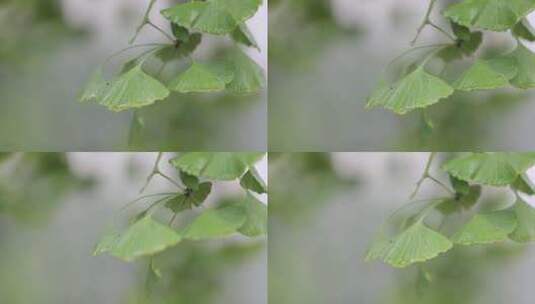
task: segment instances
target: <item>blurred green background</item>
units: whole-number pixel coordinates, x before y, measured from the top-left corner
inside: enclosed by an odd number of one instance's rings
[[[126,47],[142,17],[149,1],[118,0],[114,1],[68,0],[1,0],[0,5],[0,151],[113,151],[138,150],[194,151],[198,150],[225,151],[265,151],[267,126],[267,92],[252,96],[236,96],[221,94],[195,94],[189,95],[173,94],[170,98],[135,112],[114,113],[99,105],[78,103],[77,98],[95,68],[113,53]],[[262,53],[253,50],[249,54],[267,70],[267,4],[249,23],[263,49]],[[229,45],[229,39],[207,36],[197,55],[204,58],[214,56]],[[158,11],[182,0],[158,1],[152,16],[155,23],[168,28]],[[161,36],[146,27],[137,43],[161,42]],[[143,50],[130,52],[118,58],[107,68],[113,70]],[[147,69],[158,68],[161,64],[156,60],[147,64]],[[173,69],[166,69],[167,76],[172,77]]]
[[[524,304],[532,303],[535,296],[533,285],[535,262],[535,244],[519,246],[511,242],[489,246],[457,247],[445,254],[427,263],[414,265],[404,269],[395,269],[379,262],[364,263],[367,249],[378,232],[382,223],[394,210],[408,202],[408,198],[424,169],[428,153],[287,153],[277,154],[271,153],[269,163],[270,177],[268,284],[269,303],[286,304],[360,303],[375,304],[444,304],[448,303],[491,304],[511,303]],[[488,203],[513,202],[515,197],[504,189],[484,189],[483,200]],[[443,196],[441,189],[427,182],[421,190],[420,198]],[[439,160],[432,168],[432,172],[442,180],[447,177],[438,170]],[[535,170],[531,168],[530,176],[535,178]]]
[[[394,0],[270,0],[269,5],[269,61],[270,75],[269,98],[269,145],[271,151],[293,151],[297,152],[318,151],[410,151],[534,150],[535,142],[530,140],[535,112],[534,92],[508,89],[480,93],[458,94],[431,107],[429,113],[435,127],[431,130],[422,118],[421,111],[401,117],[382,109],[364,110],[367,97],[377,84],[385,67],[390,60],[406,50],[424,16],[428,1]],[[486,34],[483,46],[478,55],[484,56],[510,51],[515,45],[508,34]],[[441,34],[426,28],[417,45],[432,44],[445,41]],[[439,0],[431,18],[446,29],[448,25],[439,12],[455,0]],[[454,63],[451,69],[452,74],[459,73],[470,64],[471,58]],[[429,66],[434,71],[440,68],[440,63]],[[415,53],[409,60],[417,59],[423,53]]]
[[[143,203],[122,213],[117,213],[127,202],[137,198],[156,157],[156,153],[25,153],[5,154],[0,155],[0,303],[28,304],[33,303],[55,304],[60,303],[121,303],[234,304],[267,303],[267,251],[265,239],[248,239],[238,236],[226,239],[203,242],[183,242],[154,258],[163,278],[157,280],[147,280],[147,259],[140,259],[133,263],[126,263],[109,256],[92,256],[93,248],[115,219],[123,222],[143,209]],[[222,199],[233,198],[241,193],[240,186],[235,183],[216,183],[207,204],[213,204]],[[164,179],[154,179],[146,193],[168,192],[170,188]],[[267,159],[258,166],[262,176],[267,174]],[[177,174],[162,162],[161,168],[169,175]],[[165,214],[156,214],[166,220]]]

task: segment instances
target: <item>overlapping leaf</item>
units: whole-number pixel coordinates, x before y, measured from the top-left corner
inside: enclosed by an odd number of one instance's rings
[[[515,182],[516,178],[535,164],[535,153],[472,153],[466,156],[451,160],[444,165],[443,169],[457,178],[465,181],[495,186],[505,186]]]
[[[256,12],[262,3],[262,0],[208,0],[206,1],[192,1],[187,3],[179,4],[171,8],[162,11],[163,16],[172,22],[189,29],[217,35],[227,34],[233,32],[239,25],[253,16]]]
[[[514,189],[520,191],[529,195],[535,195],[535,186],[528,176],[526,175],[528,174],[521,174],[517,179],[511,186]]]
[[[191,152],[174,159],[171,162],[173,166],[189,174],[200,177],[204,177],[217,180],[233,180],[240,177],[252,166],[264,156],[264,153],[242,153],[220,152]]]
[[[245,23],[243,23],[234,30],[231,35],[234,40],[235,41],[249,47],[253,47],[260,51],[260,48],[256,40],[253,35],[250,31],[248,27]]]
[[[246,220],[246,213],[243,207],[231,205],[215,209],[211,209],[204,212],[191,223],[183,232],[184,238],[195,240],[201,240],[225,237],[229,236],[237,232],[240,227],[242,227]]]
[[[515,36],[524,39],[528,41],[533,42],[535,41],[535,29],[529,22],[526,18],[525,18],[516,24],[512,31]]]
[[[453,245],[450,240],[441,234],[427,227],[421,219],[393,239],[380,239],[376,241],[368,253],[367,260],[381,259],[385,262],[395,267],[405,267],[411,264],[428,260],[433,258],[451,249]]]
[[[205,183],[198,184],[195,189],[191,188],[188,188],[185,193],[180,194],[166,202],[165,206],[174,212],[177,213],[202,205],[207,198],[211,191],[212,187],[212,183],[208,182],[203,182]]]
[[[516,60],[512,58],[496,58],[498,59],[487,60],[478,60],[454,83],[454,87],[458,90],[467,91],[491,89],[495,89],[505,87],[509,85],[509,81],[517,75]]]
[[[517,221],[517,226],[515,230],[510,234],[510,238],[515,241],[520,242],[526,242],[535,241],[535,208],[528,204],[523,200],[519,199],[515,204],[513,208]]]
[[[247,189],[255,192],[260,194],[267,193],[267,186],[264,181],[259,175],[255,168],[251,167],[244,176],[243,175],[240,181],[240,185],[245,189]]]
[[[227,86],[227,88],[230,92],[238,94],[251,94],[256,93],[266,86],[266,80],[263,69],[254,61],[250,58],[242,51],[236,48],[230,55],[228,62],[234,69],[234,77],[231,82]]]
[[[79,102],[88,102],[100,99],[103,94],[109,89],[110,83],[105,80],[103,74],[102,68],[99,67],[92,75],[90,79],[79,98]]]
[[[517,47],[511,54],[504,56],[508,58],[512,58],[516,60],[516,64],[518,71],[517,75],[510,81],[512,85],[518,88],[525,89],[535,88],[535,54],[519,42]]]
[[[107,107],[113,111],[119,111],[146,106],[154,103],[155,101],[164,99],[171,93],[164,85],[154,78],[144,72],[141,67],[138,65],[122,75],[112,83],[110,87],[101,97],[99,103]]]
[[[469,27],[476,27],[489,30],[498,31],[504,31],[509,29],[516,25],[519,21],[531,12],[535,7],[535,0],[466,0],[452,5],[445,10],[444,15],[448,18],[457,23]]]
[[[484,244],[499,242],[508,239],[508,235],[516,229],[517,223],[515,215],[512,210],[503,210],[482,214],[477,214],[454,235],[451,239],[457,244],[465,245]]]
[[[426,72],[422,65],[415,70],[397,82],[390,86],[383,84],[380,85],[368,100],[367,108],[380,106],[393,111],[398,114],[403,114],[419,108],[423,108],[436,103],[440,100],[449,96],[454,92],[453,88],[441,79]]]
[[[268,213],[267,206],[261,202],[252,195],[248,194],[245,200],[243,200],[238,206],[242,206],[245,211],[246,219],[242,226],[237,230],[245,236],[254,237],[267,234],[267,229]]]
[[[228,83],[230,83],[234,77],[234,72],[232,68],[225,64],[211,65],[194,62],[189,69],[175,78],[169,85],[169,89],[183,93],[200,92],[214,92],[223,91]]]

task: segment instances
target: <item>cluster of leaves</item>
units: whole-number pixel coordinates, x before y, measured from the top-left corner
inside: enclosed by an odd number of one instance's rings
[[[413,48],[399,58],[415,50],[430,49],[429,55],[422,61],[412,62],[408,68],[404,68],[400,76],[392,80],[383,80],[368,99],[367,107],[382,107],[402,115],[418,109],[424,109],[451,96],[457,91],[465,92],[498,89],[512,86],[519,89],[530,89],[535,87],[535,54],[526,47],[522,41],[535,41],[535,30],[529,23],[526,16],[535,9],[535,0],[464,0],[447,7],[442,15],[449,20],[451,27],[451,32],[441,28],[430,20],[430,14],[437,0],[430,0],[430,5],[424,21],[418,31],[418,35],[426,25],[436,29],[453,42],[442,44]],[[497,32],[503,32],[508,31],[517,42],[516,48],[511,52],[488,58],[476,58],[470,67],[459,75],[452,81],[446,80],[441,76],[448,67],[448,63],[468,57],[473,57],[483,41],[483,30]],[[444,68],[439,74],[435,75],[426,70],[427,63],[435,57],[440,58],[444,63]]]
[[[265,183],[258,174],[255,168],[255,164],[264,157],[264,153],[213,153],[194,152],[183,154],[171,160],[170,164],[177,170],[180,177],[179,182],[161,172],[158,165],[161,158],[161,153],[156,162],[154,169],[147,182],[148,185],[153,176],[160,175],[177,186],[178,192],[162,193],[143,196],[133,202],[137,202],[150,198],[159,197],[148,208],[135,216],[130,222],[129,226],[122,232],[112,231],[106,234],[97,245],[94,252],[95,255],[106,253],[126,261],[132,261],[140,257],[156,255],[176,245],[182,240],[203,240],[224,238],[238,233],[248,237],[256,237],[266,234],[267,226],[267,207],[254,196],[253,192],[261,194],[268,191]],[[214,208],[204,208],[204,203],[210,195],[213,183],[217,181],[234,181],[238,181],[246,193],[243,199],[235,201],[227,201]],[[189,210],[203,210],[188,225],[184,225],[177,229],[173,225],[179,215],[183,215],[186,220]],[[159,208],[167,210],[171,218],[169,225],[164,225],[153,217],[154,212]],[[155,269],[154,273],[160,272]]]
[[[263,69],[241,50],[238,44],[259,49],[258,45],[245,22],[254,16],[263,0],[221,0],[189,1],[161,11],[161,15],[169,21],[172,35],[156,25],[148,18],[156,0],[151,0],[144,18],[131,42],[132,44],[143,27],[149,25],[169,39],[171,44],[144,44],[132,46],[118,53],[138,47],[152,47],[148,51],[126,62],[117,76],[111,80],[105,79],[103,67],[97,68],[80,96],[81,103],[94,101],[113,111],[120,111],[148,106],[160,100],[166,99],[172,91],[180,93],[202,93],[225,92],[242,95],[256,93],[264,87],[266,82]],[[236,44],[224,57],[212,62],[202,62],[192,57],[206,34],[231,37]],[[144,69],[144,64],[154,56],[163,63],[161,69],[151,74]],[[178,72],[168,81],[161,76],[163,69],[170,63],[176,63]]]
[[[369,250],[367,256],[367,260],[379,259],[395,267],[405,267],[414,263],[426,261],[448,251],[455,245],[459,246],[491,244],[509,240],[520,243],[535,241],[535,208],[526,202],[520,194],[535,195],[535,187],[526,174],[527,170],[535,165],[535,153],[472,153],[447,161],[442,166],[442,170],[449,174],[450,186],[446,185],[429,173],[431,158],[414,194],[425,179],[434,181],[448,192],[449,196],[442,198],[414,201],[402,208],[421,206],[414,212],[410,212],[396,228],[394,236],[388,236],[386,232],[382,231]],[[502,204],[506,207],[489,210],[479,204],[483,186],[496,187],[508,187],[515,193],[516,201],[511,205]],[[453,227],[453,231],[448,235],[441,231],[448,222],[454,223],[454,215],[466,222],[462,227]],[[443,218],[434,229],[424,222],[434,210]],[[466,212],[471,215],[465,220]]]

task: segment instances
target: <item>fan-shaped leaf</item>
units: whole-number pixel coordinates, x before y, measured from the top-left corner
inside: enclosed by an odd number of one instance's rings
[[[254,167],[251,167],[244,176],[243,175],[240,181],[240,185],[245,189],[248,189],[255,192],[260,194],[267,193],[267,186]]]
[[[510,234],[510,238],[515,241],[520,242],[526,242],[535,241],[535,208],[528,204],[523,200],[519,199],[515,204],[513,208],[518,224],[515,230]]]
[[[121,235],[111,250],[111,254],[126,261],[131,261],[142,256],[155,254],[177,244],[181,240],[181,236],[176,232],[168,227],[161,224],[153,219],[149,216],[146,216],[129,227],[127,231]]]
[[[487,185],[500,186],[508,185],[514,182],[520,174],[524,173],[529,168],[535,164],[535,153],[473,153],[466,156],[451,160],[444,165],[443,169],[457,178],[465,181],[479,183]]]
[[[512,210],[502,210],[500,211],[496,211],[484,214],[477,214],[452,237],[454,243],[463,245],[484,244],[499,242],[507,239],[509,234],[514,231],[517,225],[515,216]]]
[[[180,178],[182,182],[186,187],[191,189],[193,190],[197,190],[199,185],[199,181],[198,177],[191,175],[183,171],[180,171]]]
[[[90,79],[80,96],[79,99],[80,102],[89,102],[93,100],[99,100],[106,91],[110,86],[110,83],[104,79],[103,74],[102,68],[99,67],[93,74]]]
[[[232,36],[233,40],[244,45],[249,47],[253,47],[260,51],[260,48],[256,40],[245,23],[241,23],[232,33]]]
[[[102,97],[99,103],[114,111],[119,111],[146,106],[152,104],[158,100],[165,99],[170,93],[166,87],[154,78],[143,72],[142,68],[138,65],[119,77],[118,79],[113,82],[111,86]]]
[[[227,206],[221,208],[208,210],[203,213],[192,222],[191,225],[186,228],[183,234],[185,238],[196,240],[212,239],[221,237],[225,237],[234,234],[246,222],[246,213],[243,207],[237,206]]]
[[[219,35],[231,33],[242,23],[253,16],[255,14],[262,2],[261,0],[209,0],[205,1],[193,1],[186,3],[177,5],[171,8],[162,11],[163,16],[172,22],[189,29]]]
[[[533,42],[535,41],[535,29],[529,22],[526,18],[525,18],[516,24],[512,31],[515,36],[524,39],[528,41]]]
[[[96,246],[95,247],[95,251],[94,249],[93,255],[98,255],[109,252],[113,249],[120,237],[120,234],[115,231],[110,231],[104,235]]]
[[[424,108],[437,102],[441,99],[448,97],[454,92],[453,88],[441,79],[426,72],[422,65],[415,70],[391,86],[389,86],[383,83],[372,95],[368,101],[367,108],[379,106],[389,109],[398,114],[404,114],[418,108]]]
[[[198,185],[195,190],[191,189],[187,189],[185,193],[180,194],[166,202],[165,206],[171,210],[176,213],[183,212],[181,211],[192,209],[193,207],[202,205],[207,198],[211,191],[212,187],[212,183],[206,182]]]
[[[530,51],[530,50],[520,43],[519,43],[516,49],[510,54],[505,57],[507,57],[515,59],[517,64],[518,72],[516,76],[510,81],[512,85],[518,88],[525,89],[535,88],[535,54]]]
[[[242,153],[220,152],[213,153],[211,152],[191,152],[174,159],[171,162],[173,166],[189,174],[200,177],[204,177],[217,180],[232,180],[241,177],[247,170],[264,156],[264,153]]]
[[[476,27],[489,30],[498,31],[504,31],[510,29],[535,8],[535,1],[531,0],[465,0],[459,3],[454,4],[447,8],[444,14],[446,17],[459,24],[469,27]]]
[[[233,71],[229,68],[222,68],[194,62],[190,68],[173,80],[171,82],[169,86],[171,90],[177,91],[182,93],[201,92],[216,92],[224,90],[227,83],[231,81],[233,77]]]
[[[239,49],[236,49],[231,55],[229,59],[228,64],[232,65],[234,70],[234,79],[227,85],[227,89],[232,92],[238,94],[249,94],[256,93],[266,86],[266,80],[263,69],[255,62]]]
[[[242,234],[250,237],[254,237],[267,234],[267,227],[268,213],[267,206],[258,200],[252,195],[248,194],[245,200],[242,201],[239,205],[243,207],[246,215],[246,219],[244,223],[238,230]]]
[[[516,76],[517,71],[516,62],[513,58],[500,58],[488,61],[478,60],[454,83],[454,87],[459,90],[468,91],[477,90],[494,89],[509,86],[509,80]]]

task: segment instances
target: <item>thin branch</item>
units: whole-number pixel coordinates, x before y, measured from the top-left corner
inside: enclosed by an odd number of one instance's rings
[[[448,38],[454,42],[456,42],[457,39],[452,35],[442,28],[431,21],[429,19],[428,24],[429,25],[431,26],[443,34]]]
[[[150,22],[149,19],[150,12],[152,11],[153,7],[157,0],[151,0],[148,7],[140,24],[137,28],[135,33],[133,37],[130,39],[129,44],[133,44],[137,38],[139,34],[144,27],[146,25]]]
[[[424,18],[417,30],[416,36],[414,38],[411,42],[411,46],[414,46],[416,43],[420,35],[423,30],[429,23],[429,21],[430,15],[433,9],[436,2],[436,0],[430,0],[429,5],[428,7]]]
[[[442,182],[434,177],[432,175],[428,174],[427,178],[431,180],[441,187],[447,192],[452,195],[455,195],[455,192],[453,191],[447,186]]]
[[[436,156],[436,152],[432,152],[429,156],[423,173],[419,180],[417,181],[416,186],[410,197],[410,199],[413,199],[415,197],[419,190],[422,184],[429,176],[429,172],[430,168],[435,156]]]
[[[148,22],[147,20],[147,24],[154,28],[161,33],[169,40],[174,43],[175,43],[175,39],[161,28],[149,20]]]
[[[140,193],[143,193],[148,186],[155,175],[158,174],[159,170],[159,164],[163,155],[163,153],[161,152],[159,152],[155,162],[153,166],[153,168],[145,183],[143,187],[141,188]]]

